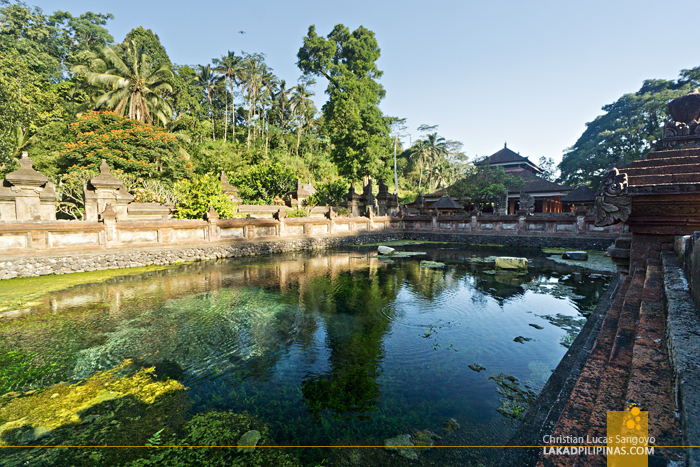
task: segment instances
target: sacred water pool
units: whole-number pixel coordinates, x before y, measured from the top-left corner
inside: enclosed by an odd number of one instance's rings
[[[263,435],[259,443],[292,446],[384,446],[385,440],[405,433],[441,445],[495,445],[505,443],[529,404],[550,376],[612,277],[552,262],[539,250],[515,250],[448,244],[421,244],[397,247],[397,251],[421,253],[388,259],[378,257],[374,246],[187,264],[118,277],[47,293],[22,287],[30,301],[8,308],[7,304],[17,298],[7,286],[18,282],[0,283],[0,298],[6,306],[0,321],[0,418],[0,442],[4,445],[114,445],[127,446],[224,443],[235,445],[242,434],[255,429]],[[385,449],[287,449],[289,465],[312,465],[326,458],[324,465],[391,465],[433,463],[459,465],[474,454],[452,449],[422,450],[413,462]],[[25,450],[4,450],[10,464],[71,465],[86,461],[115,465],[139,465],[137,459],[156,455],[153,450],[122,449]],[[473,259],[492,255],[527,256],[531,263],[525,274],[505,274]],[[423,260],[446,263],[444,269],[420,267]],[[272,456],[273,450],[257,449],[251,456]],[[35,286],[41,288],[51,278],[40,278]],[[150,375],[142,369],[156,367]]]

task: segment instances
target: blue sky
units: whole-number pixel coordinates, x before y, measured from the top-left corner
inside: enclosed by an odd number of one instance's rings
[[[375,32],[382,54],[378,63],[387,96],[380,106],[386,115],[406,117],[413,141],[421,135],[415,129],[422,124],[438,125],[441,136],[463,142],[466,154],[471,158],[496,152],[508,141],[508,147],[535,161],[544,155],[560,161],[564,150],[574,144],[585,128],[585,123],[602,113],[601,107],[629,92],[638,91],[644,79],[675,79],[681,69],[700,66],[700,57],[692,40],[700,10],[698,2],[686,2],[674,9],[659,1],[434,1],[430,2],[370,0],[340,2],[325,0],[246,1],[123,0],[116,2],[73,0],[27,0],[49,13],[59,9],[78,14],[87,11],[111,13],[116,17],[107,26],[117,42],[132,28],[142,25],[158,34],[172,61],[179,64],[205,64],[229,50],[264,53],[277,76],[293,84],[300,75],[295,56],[311,23],[320,35],[326,35],[339,22],[353,29],[361,25]],[[325,81],[318,80],[315,101],[320,105],[324,100]]]

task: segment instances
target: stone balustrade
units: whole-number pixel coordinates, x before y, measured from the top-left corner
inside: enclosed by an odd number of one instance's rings
[[[594,225],[595,217],[580,213],[575,215],[559,214],[527,215],[468,215],[442,216],[431,213],[430,215],[410,216],[403,218],[402,222],[404,230],[457,232],[477,234],[506,235],[535,235],[584,236],[596,236],[616,238],[625,230],[625,226],[620,224],[598,228]]]
[[[401,219],[389,217],[323,218],[308,217],[304,218],[258,219],[219,219],[215,212],[211,211],[205,215],[206,220],[180,220],[168,219],[136,221],[132,220],[118,221],[114,211],[106,208],[97,222],[79,221],[45,221],[0,223],[0,251],[10,254],[27,252],[105,249],[127,247],[161,246],[276,239],[281,238],[332,236],[337,235],[352,235],[365,232],[391,230],[401,231]]]

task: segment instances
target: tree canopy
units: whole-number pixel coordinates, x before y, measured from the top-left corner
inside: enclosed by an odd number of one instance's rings
[[[573,146],[567,150],[559,166],[561,173],[559,181],[571,185],[585,183],[595,188],[606,171],[612,167],[624,167],[650,150],[653,142],[661,138],[663,121],[668,118],[667,107],[668,101],[690,91],[692,78],[698,71],[685,70],[680,81],[666,80],[646,80],[639,91],[623,95],[616,101],[603,107],[604,114],[599,116],[593,121],[586,124],[586,129]]]
[[[382,114],[379,104],[385,95],[385,89],[376,81],[383,73],[377,69],[376,63],[381,53],[373,32],[361,26],[353,32],[339,23],[325,39],[317,35],[315,26],[311,26],[298,53],[298,65],[302,72],[325,77],[329,82],[326,92],[330,97],[323,107],[324,125],[332,144],[331,157],[338,167],[341,174],[355,180],[367,175],[382,176],[388,169],[387,158],[390,152],[389,119]]]

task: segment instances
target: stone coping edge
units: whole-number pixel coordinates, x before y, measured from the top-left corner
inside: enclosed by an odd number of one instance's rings
[[[664,251],[662,257],[667,317],[666,342],[673,374],[674,393],[677,407],[680,412],[684,445],[689,446],[700,446],[700,315],[689,291],[690,286],[674,252]],[[700,448],[688,448],[686,455],[686,462],[689,467],[700,467]]]
[[[530,408],[515,433],[508,442],[508,446],[535,446],[542,445],[544,436],[550,434],[566,405],[583,368],[588,358],[601,329],[603,321],[612,303],[622,284],[622,278],[620,274],[616,274],[574,341],[544,386],[534,403]],[[540,457],[540,448],[505,448],[499,463],[500,467],[515,467],[535,465]]]
[[[47,275],[124,268],[174,264],[185,262],[230,258],[304,250],[324,249],[361,243],[372,243],[403,239],[402,233],[386,231],[349,236],[332,236],[312,238],[278,239],[265,241],[239,242],[231,244],[209,244],[179,245],[168,248],[158,247],[111,250],[102,250],[91,252],[67,252],[49,255],[31,255],[0,258],[0,280],[22,277],[35,277]]]

